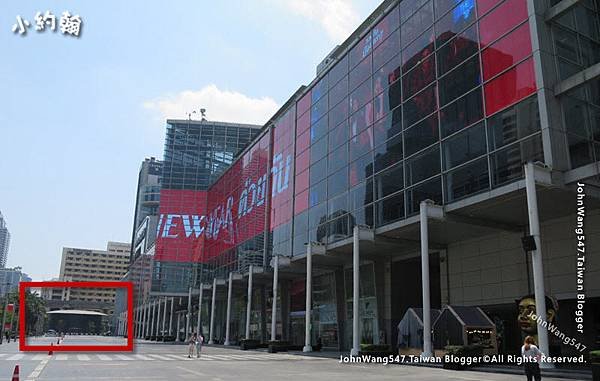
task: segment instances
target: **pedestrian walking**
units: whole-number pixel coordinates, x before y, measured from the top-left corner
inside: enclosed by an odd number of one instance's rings
[[[521,353],[524,361],[524,368],[527,381],[533,381],[531,380],[540,381],[541,379],[541,375],[539,366],[539,362],[541,358],[542,353],[535,344],[535,339],[531,336],[527,336],[524,341],[524,344],[521,349]]]
[[[197,336],[196,347],[197,358],[200,358],[200,356],[204,339],[204,337],[200,334]]]
[[[194,348],[196,347],[196,343],[198,340],[197,335],[198,334],[194,333],[188,338],[188,358],[190,358],[192,357],[194,353]]]

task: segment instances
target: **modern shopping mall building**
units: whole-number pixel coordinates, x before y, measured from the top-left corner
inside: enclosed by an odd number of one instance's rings
[[[404,0],[383,2],[342,45],[335,48],[318,67],[315,79],[292,95],[233,162],[206,190],[169,190],[161,199],[156,244],[145,257],[152,267],[151,284],[134,308],[135,337],[180,336],[199,329],[209,341],[234,345],[244,338],[283,340],[298,345],[347,350],[366,343],[398,345],[398,325],[409,308],[438,310],[444,307],[479,307],[492,323],[499,352],[516,353],[529,326],[524,311],[545,309],[560,331],[594,349],[600,342],[600,4],[599,0]],[[567,355],[577,349],[539,332],[541,348]],[[160,262],[193,264],[189,276],[167,279],[177,273],[160,271]],[[436,341],[435,321],[423,314],[426,353],[431,330]],[[585,249],[585,265],[578,264],[578,246]],[[579,330],[576,310],[582,309],[583,330]],[[180,191],[177,206],[166,202]]]

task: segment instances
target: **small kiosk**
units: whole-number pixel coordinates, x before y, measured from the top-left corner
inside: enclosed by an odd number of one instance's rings
[[[423,344],[423,312],[422,308],[409,308],[404,315],[397,327],[398,331],[398,346],[400,354],[409,355],[409,354],[418,355],[422,352]],[[440,315],[440,310],[435,309],[431,309],[431,321],[434,322]]]
[[[479,307],[467,306],[452,306],[448,305],[443,308],[437,320],[432,323],[434,348],[439,349],[443,349],[447,346],[456,346],[479,345],[483,348],[483,354],[497,354],[496,329],[495,325],[483,311]]]

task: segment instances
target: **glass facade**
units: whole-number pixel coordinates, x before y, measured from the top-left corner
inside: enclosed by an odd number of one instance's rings
[[[600,2],[596,0],[581,1],[552,21],[551,26],[558,80],[563,80],[591,66],[600,62]],[[581,86],[561,95],[560,100],[567,145],[571,168],[576,168],[600,160],[600,80],[594,79]],[[551,5],[556,5],[557,0],[551,0]]]
[[[189,286],[194,284],[204,269],[201,265],[205,242],[204,238],[206,209],[208,204],[207,193],[210,184],[218,178],[231,164],[240,151],[260,133],[260,126],[204,121],[168,120],[161,180],[161,188],[157,237],[152,274],[152,292],[187,292]]]
[[[302,254],[307,241],[330,243],[347,237],[355,223],[379,227],[418,213],[418,203],[426,197],[443,204],[522,178],[522,163],[543,158],[526,2],[521,0],[408,1],[404,0],[384,17],[298,100],[296,110],[296,159],[293,237],[293,255]]]

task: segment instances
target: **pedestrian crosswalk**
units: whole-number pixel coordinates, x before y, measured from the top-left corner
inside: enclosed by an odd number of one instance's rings
[[[53,355],[29,353],[22,353],[12,354],[0,353],[0,361],[41,361],[46,359],[58,361],[100,362],[113,361],[265,361],[298,360],[323,360],[323,358],[297,355],[284,353],[271,354],[269,353],[244,353],[242,352],[238,354],[232,353],[217,354],[219,353],[202,354],[199,358],[193,357],[188,359],[187,354],[177,353],[152,353],[138,354],[134,353],[122,354],[84,354],[62,353]]]

